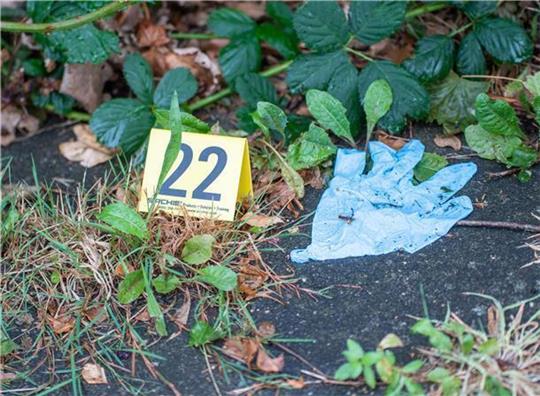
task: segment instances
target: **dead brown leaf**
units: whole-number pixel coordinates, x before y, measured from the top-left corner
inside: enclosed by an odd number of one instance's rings
[[[461,149],[462,145],[461,141],[457,136],[453,135],[439,135],[439,134],[435,136],[434,141],[435,145],[442,148],[445,147],[451,147],[453,150],[458,151]]]
[[[140,23],[137,32],[137,44],[141,47],[159,47],[164,45],[170,42],[170,39],[165,29],[162,25],[157,25],[148,20],[144,20],[144,21]]]
[[[257,340],[248,338],[242,338],[234,337],[226,340],[223,347],[223,351],[226,355],[243,363],[250,367],[254,359],[257,352],[260,348],[260,344]]]
[[[280,217],[276,216],[270,216],[259,214],[255,214],[251,212],[247,212],[241,219],[241,221],[245,221],[248,225],[256,227],[269,227],[273,225],[279,224],[284,222]]]
[[[377,131],[376,134],[377,140],[385,144],[395,150],[399,150],[406,144],[408,140],[404,138],[393,136],[381,131]]]
[[[103,89],[105,84],[112,76],[113,72],[110,66],[106,63],[100,65],[96,64],[66,64],[64,67],[64,72],[60,88],[60,92],[71,96],[81,103],[85,110],[91,113],[101,104],[103,95]]]
[[[390,60],[399,65],[402,61],[411,56],[414,50],[414,39],[407,35],[403,35],[396,38],[387,38],[371,46],[370,46],[368,54],[372,57],[377,58],[382,58]]]
[[[35,117],[27,113],[13,105],[2,106],[1,113],[1,128],[2,132],[0,136],[0,143],[2,146],[6,146],[15,141],[16,131],[30,135],[36,133],[39,127],[39,120]]]
[[[176,312],[173,316],[172,319],[179,329],[179,331],[186,329],[186,326],[189,316],[191,304],[191,300],[189,292],[184,292],[185,296],[184,301],[182,305]]]
[[[265,15],[265,6],[264,2],[245,1],[245,2],[240,1],[236,1],[232,2],[228,1],[230,2],[226,2],[226,6],[237,9],[243,12],[249,16],[254,19],[258,19]]]
[[[84,167],[89,168],[107,161],[111,159],[114,154],[114,151],[98,143],[95,135],[94,135],[87,124],[79,124],[74,127],[73,132],[75,133],[77,140],[61,143],[59,146],[59,150],[64,157],[70,161],[78,162]]]
[[[53,330],[57,334],[61,334],[69,332],[73,329],[75,322],[75,318],[68,315],[63,315],[56,317],[52,316],[48,316],[48,320]]]
[[[497,336],[498,331],[499,313],[496,308],[495,306],[490,306],[487,311],[487,324],[488,334],[493,337]]]
[[[300,379],[291,379],[287,380],[287,385],[294,389],[300,389],[304,388],[305,384],[303,377],[298,378]]]
[[[103,305],[99,305],[99,306],[92,307],[84,310],[83,313],[87,320],[92,321],[96,320],[95,321],[95,323],[100,323],[104,321],[107,317],[107,312],[104,306]]]
[[[267,321],[262,321],[259,326],[257,330],[259,335],[262,337],[266,338],[270,337],[274,335],[276,331],[275,327],[272,323]]]
[[[104,368],[97,364],[87,363],[83,367],[81,373],[82,378],[84,379],[86,383],[91,384],[106,384],[108,383],[105,372]]]
[[[141,310],[140,310],[133,319],[136,321],[143,322],[147,322],[151,320],[151,318],[147,309],[145,308]]]
[[[282,354],[275,358],[271,358],[262,347],[260,347],[257,356],[256,365],[257,369],[266,373],[278,373],[283,369],[284,365],[284,355]]]
[[[325,184],[319,166],[314,168],[299,171],[299,173],[302,177],[306,185],[310,186],[316,189],[322,189]]]

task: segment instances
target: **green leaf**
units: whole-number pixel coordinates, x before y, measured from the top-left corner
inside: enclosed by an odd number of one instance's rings
[[[417,80],[405,70],[394,64],[388,61],[375,61],[369,63],[362,71],[359,76],[359,94],[362,101],[369,86],[375,80],[383,79],[390,85],[393,95],[393,102],[391,107],[387,114],[379,121],[379,126],[384,129],[394,133],[400,132],[406,124],[407,116],[416,119],[420,119],[426,116],[429,110],[429,98],[427,92]]]
[[[468,126],[475,122],[474,110],[475,100],[478,95],[487,91],[489,83],[473,81],[461,78],[453,72],[450,72],[446,79],[427,88],[430,95],[430,108],[429,121],[436,121],[444,127],[445,133],[450,134],[454,134],[464,130]]]
[[[336,1],[308,1],[295,12],[294,17],[294,27],[299,37],[308,47],[317,51],[324,52],[331,51],[343,47],[349,40],[350,34],[345,16],[342,10]]]
[[[456,5],[468,15],[472,19],[478,19],[490,14],[496,11],[498,2],[497,0],[493,0],[471,1],[468,0],[464,1],[456,2]]]
[[[154,87],[153,82],[153,75],[150,64],[138,53],[134,53],[126,56],[123,66],[123,73],[126,80],[131,89],[141,101],[147,104],[152,104],[153,100],[153,91]]]
[[[115,202],[117,203],[110,204],[103,208],[101,212],[97,215],[98,219],[109,225],[116,230],[126,234],[134,236],[140,239],[147,239],[149,235],[147,229],[145,221],[142,218],[134,209],[122,202]]]
[[[386,335],[385,335],[383,339],[379,342],[378,348],[383,350],[392,348],[403,347],[403,343],[401,339],[394,333],[390,333]]]
[[[503,100],[492,100],[487,94],[483,93],[478,95],[475,102],[476,117],[481,127],[490,133],[498,135],[511,136],[517,136],[522,137],[524,135],[520,128],[518,118],[513,107]]]
[[[452,68],[453,62],[453,57],[454,45],[452,39],[443,35],[434,35],[425,37],[417,41],[414,57],[403,62],[403,67],[422,82],[427,83],[437,81],[446,77]]]
[[[525,88],[534,96],[532,97],[540,97],[540,72],[537,72],[533,75],[528,75],[524,83]]]
[[[256,23],[247,15],[239,10],[225,7],[221,7],[211,12],[208,19],[208,28],[214,33],[219,36],[232,37],[237,35],[254,31],[256,27]]]
[[[441,169],[448,165],[446,158],[434,153],[428,153],[424,153],[420,162],[415,166],[414,171],[414,176],[417,181],[422,182],[429,179],[431,177]]]
[[[381,351],[368,351],[370,352],[366,352],[362,358],[362,362],[364,366],[372,366],[379,362],[384,356],[383,352]]]
[[[232,38],[229,44],[220,50],[219,57],[219,62],[223,76],[228,83],[232,83],[235,78],[245,73],[259,71],[261,63],[261,48],[255,36],[251,34],[244,34]]]
[[[171,274],[167,275],[161,274],[152,280],[152,284],[155,289],[158,293],[165,294],[169,293],[175,289],[181,284],[181,280],[175,275]]]
[[[448,352],[452,350],[452,346],[453,346],[451,339],[446,335],[440,331],[436,330],[435,331],[429,338],[429,341],[432,346],[438,350],[442,352]]]
[[[536,121],[540,126],[540,96],[538,96],[533,99],[533,101],[532,106],[536,115]]]
[[[412,361],[408,363],[402,368],[402,372],[408,374],[412,374],[417,372],[423,367],[424,363],[422,360],[416,360]]]
[[[465,129],[465,138],[468,145],[482,158],[490,160],[497,160],[503,163],[507,163],[507,159],[511,157],[513,153],[521,144],[521,139],[516,136],[508,136],[492,134],[487,131],[479,125],[471,125]]]
[[[360,105],[360,100],[358,92],[358,72],[355,66],[347,61],[336,68],[333,76],[330,81],[326,90],[332,96],[337,99],[343,104],[347,111],[347,118],[350,124],[351,133],[355,138],[358,134],[362,120],[362,109]]]
[[[194,265],[200,265],[206,263],[212,257],[213,247],[215,239],[212,235],[206,234],[201,235],[196,235],[186,241],[181,256],[182,260],[189,264]]]
[[[25,74],[32,77],[38,77],[45,76],[47,73],[42,59],[38,58],[31,58],[29,59],[24,59],[22,62],[22,66]]]
[[[500,349],[500,347],[497,339],[495,338],[490,338],[478,346],[478,352],[489,355],[491,356],[497,354]]]
[[[192,114],[180,111],[180,121],[183,127],[182,132],[204,133],[208,133],[210,130],[210,126],[205,122],[192,115]],[[156,119],[157,126],[164,129],[171,129],[169,121],[169,110],[163,109],[158,109],[153,109],[153,113]]]
[[[340,366],[336,371],[333,377],[337,380],[344,381],[349,380],[353,380],[359,377],[362,372],[363,367],[360,362],[354,362],[352,363],[346,363]]]
[[[429,336],[433,334],[436,330],[433,326],[429,319],[422,319],[418,321],[411,327],[411,332],[425,336]]]
[[[32,100],[33,104],[39,107],[43,108],[49,105],[53,107],[54,112],[61,115],[65,115],[72,110],[76,103],[75,99],[68,95],[55,91],[54,91],[47,95],[32,94]]]
[[[237,121],[236,128],[243,131],[250,133],[256,132],[259,128],[257,124],[253,120],[252,112],[252,108],[247,106],[243,106],[238,108],[235,112],[236,117]]]
[[[305,191],[304,186],[304,182],[302,178],[287,162],[281,155],[272,145],[267,143],[267,147],[273,152],[275,156],[278,161],[278,165],[280,169],[283,178],[287,184],[295,193],[298,198],[303,198]]]
[[[350,4],[349,17],[349,21],[353,34],[363,43],[369,45],[373,44],[389,36],[397,30],[401,25],[405,17],[407,2],[403,1],[352,1]]]
[[[167,145],[162,166],[158,180],[158,186],[162,185],[163,181],[168,174],[178,156],[181,147],[183,126],[181,121],[181,117],[178,100],[177,92],[175,90],[171,100],[169,113],[170,137],[169,141]]]
[[[202,321],[197,321],[190,331],[189,336],[189,345],[195,347],[201,346],[221,338],[223,337],[222,331],[215,329],[206,322]]]
[[[393,97],[391,88],[385,80],[376,80],[369,85],[369,86],[363,100],[363,106],[367,122],[367,136],[366,141],[369,141],[371,134],[377,123],[389,110],[392,104]]]
[[[266,42],[271,47],[278,51],[285,59],[293,59],[299,52],[298,44],[298,39],[295,34],[294,30],[288,30],[282,27],[269,23],[263,23],[258,25],[256,31],[256,35],[258,39]]]
[[[521,26],[509,19],[495,18],[487,18],[479,20],[475,25],[475,32],[481,44],[487,52],[500,62],[513,63],[520,63],[529,59],[532,55],[533,45],[527,33]]]
[[[120,147],[125,154],[129,155],[133,153],[143,144],[155,122],[155,118],[147,107],[141,104],[138,100],[130,99],[113,99],[102,104],[92,115],[90,122],[90,127],[102,144],[109,147]]]
[[[370,366],[364,366],[364,371],[363,373],[364,379],[367,385],[372,389],[374,389],[376,385],[375,373],[372,367]]]
[[[120,283],[118,287],[118,292],[117,296],[118,300],[121,304],[128,304],[134,301],[141,296],[145,289],[145,286],[143,270],[139,270],[128,273],[125,277]]]
[[[470,334],[466,334],[463,338],[461,342],[461,351],[465,354],[467,355],[471,353],[473,349],[474,345],[474,337]]]
[[[266,1],[266,13],[279,24],[285,27],[293,27],[293,14],[291,10],[285,1]]]
[[[448,370],[444,368],[440,367],[436,367],[431,371],[427,374],[427,379],[432,382],[439,383],[440,383],[447,378],[451,376]]]
[[[199,273],[198,279],[215,287],[219,290],[224,291],[231,291],[235,289],[237,285],[237,274],[231,269],[221,265],[214,265],[203,268]]]
[[[309,130],[293,143],[289,145],[286,161],[296,170],[305,169],[315,167],[328,159],[336,153],[336,149],[325,130],[312,123],[309,128]]]
[[[4,357],[16,350],[18,346],[15,342],[11,340],[4,330],[0,330],[0,357]]]
[[[456,63],[456,67],[458,72],[463,75],[484,75],[486,71],[486,60],[482,52],[482,48],[475,32],[470,32],[462,39],[458,49]]]
[[[344,139],[351,143],[354,147],[355,143],[350,130],[350,124],[346,116],[346,110],[339,100],[338,100],[328,93],[323,91],[312,89],[307,92],[306,97],[307,106],[310,112],[321,126],[332,131],[335,135]]]
[[[347,342],[347,350],[343,352],[343,354],[350,363],[352,362],[359,361],[364,355],[364,351],[360,344],[352,339],[348,339]]]
[[[155,319],[155,327],[159,336],[167,336],[167,331],[163,313],[156,299],[150,284],[149,276],[146,271],[143,270],[143,274],[146,294],[147,308],[148,313],[150,317]],[[148,272],[151,272],[151,266],[148,270]]]
[[[178,101],[180,104],[185,102],[191,98],[197,93],[198,85],[196,80],[189,69],[181,67],[172,69],[167,72],[160,81],[154,93],[154,102],[156,106],[163,108],[169,108],[174,92],[178,92]]]
[[[246,103],[253,108],[257,106],[257,103],[261,101],[268,102],[275,104],[279,102],[278,96],[275,88],[268,78],[264,77],[257,73],[246,73],[235,79],[234,84],[235,90]]]
[[[260,127],[269,139],[269,132],[273,130],[279,132],[283,137],[287,122],[287,117],[285,113],[277,106],[271,103],[267,102],[258,102],[257,105],[257,109],[254,117],[253,118],[254,122]]]

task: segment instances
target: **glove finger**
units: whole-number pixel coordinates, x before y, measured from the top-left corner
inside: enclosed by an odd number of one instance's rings
[[[396,153],[397,162],[395,166],[388,175],[391,178],[396,181],[402,179],[406,175],[410,173],[412,179],[412,172],[414,168],[420,161],[424,153],[425,148],[423,144],[418,140],[411,140],[400,150]]]
[[[365,152],[354,149],[339,149],[336,158],[334,168],[334,176],[341,176],[349,179],[362,174],[365,166]]]
[[[371,159],[373,163],[372,169],[369,173],[370,176],[374,176],[383,173],[385,173],[394,167],[396,162],[395,154],[395,150],[384,144],[380,142],[369,142],[369,151]]]
[[[449,166],[442,169],[429,179],[415,187],[414,188],[414,193],[429,197],[434,205],[438,205],[446,201],[458,191],[470,180],[477,170],[477,167],[474,163],[470,162],[468,163],[462,163]]]

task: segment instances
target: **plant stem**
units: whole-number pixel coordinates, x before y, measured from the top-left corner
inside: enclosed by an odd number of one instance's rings
[[[432,12],[437,11],[447,6],[447,4],[443,2],[439,2],[441,3],[429,3],[414,9],[406,13],[405,18],[407,19],[411,19],[424,14]]]
[[[176,33],[172,33],[171,32],[170,37],[177,39],[195,39],[210,40],[212,39],[227,38],[215,35],[211,33],[192,33],[178,32]]]
[[[232,88],[228,87],[212,95],[202,99],[186,107],[189,112],[192,112],[213,103],[218,101],[223,98],[233,93]],[[278,74],[287,69],[292,62],[292,60],[288,60],[288,61],[278,64],[260,73],[261,76],[268,77]]]
[[[76,121],[88,122],[90,120],[91,116],[92,115],[82,112],[75,111],[71,111],[64,114],[58,114],[65,118],[70,119]],[[48,111],[54,112],[56,113],[54,106],[50,105],[46,105],[44,108]]]
[[[125,0],[121,0],[112,2],[97,10],[87,14],[63,21],[51,23],[36,23],[31,24],[16,22],[10,22],[0,21],[0,31],[11,32],[42,33],[49,33],[54,31],[67,30],[79,27],[83,25],[105,17],[109,15],[113,14],[129,5],[129,1]]]
[[[452,32],[447,36],[452,37],[453,37],[462,32],[466,30],[474,24],[471,22],[467,24]]]
[[[365,54],[361,52],[348,47],[346,47],[345,50],[367,61],[372,62],[373,60],[374,59]]]

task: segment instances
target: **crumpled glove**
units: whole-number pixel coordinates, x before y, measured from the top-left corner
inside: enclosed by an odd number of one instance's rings
[[[379,255],[402,249],[410,253],[417,251],[446,234],[455,223],[469,215],[473,207],[470,199],[465,196],[450,198],[467,183],[478,169],[474,163],[462,163],[443,168],[428,180],[418,185],[413,184],[413,169],[423,156],[424,146],[419,140],[412,140],[397,152],[381,142],[369,142],[373,167],[367,175],[363,175],[366,159],[365,152],[353,149],[339,149],[335,162],[334,175],[316,210],[312,228],[312,243],[305,249],[293,250],[290,255],[293,262],[302,263],[312,260],[323,260],[368,255]]]

